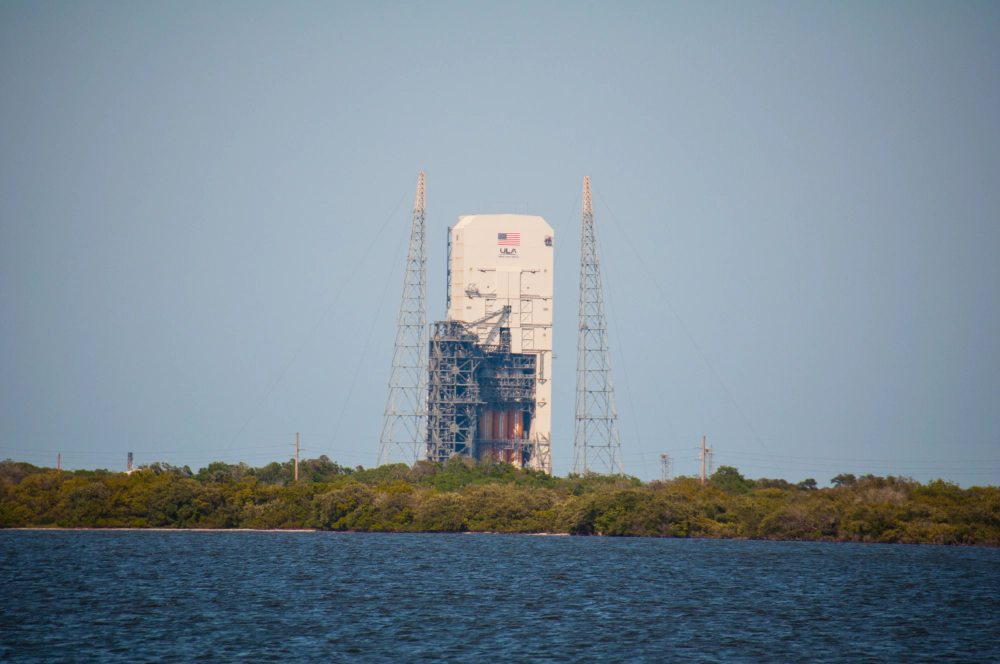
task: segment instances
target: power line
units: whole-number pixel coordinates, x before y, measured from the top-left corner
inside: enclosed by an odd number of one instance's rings
[[[387,293],[399,259],[400,252],[407,234],[402,234],[396,250],[391,268],[388,273],[382,295],[380,299],[377,311],[366,339],[362,354],[338,419],[331,440],[331,447],[336,441],[336,437],[339,431],[348,404],[364,361],[376,325],[381,314]]]
[[[232,446],[280,381],[306,344],[344,291],[358,269],[370,252],[405,198],[407,192],[404,192],[394,208],[381,227],[372,242],[355,264],[348,276],[323,312],[316,321],[292,355],[281,370],[264,395],[231,439],[226,449]]]
[[[614,298],[610,297],[612,287],[610,274],[611,270],[606,270],[609,295],[607,299],[611,315],[618,348],[622,363],[622,367],[630,409],[644,475],[648,477],[649,473],[642,447],[641,434],[638,425],[634,402],[630,387],[628,372],[628,364],[625,360],[624,351],[624,346],[621,341],[620,328],[617,321],[614,304]],[[608,260],[607,266],[614,267],[610,252],[605,255]]]
[[[657,401],[660,406],[662,414],[667,423],[671,439],[677,439],[666,407],[666,402],[662,395],[660,388],[660,381],[653,375],[652,364],[649,360],[649,356],[646,350],[633,313],[628,296],[628,288],[621,290],[625,303],[626,308],[634,335],[639,347],[642,359],[642,364],[647,370],[657,396]],[[623,366],[625,366],[625,361],[623,348],[620,344],[623,362]],[[613,264],[612,252],[608,252],[609,261]],[[609,291],[610,289],[610,279],[609,281]]]
[[[780,466],[773,457],[723,381],[719,376],[694,338],[664,293],[658,282],[646,266],[641,256],[635,248],[630,239],[601,195],[597,192],[599,197],[611,216],[616,226],[625,238],[646,274],[656,287],[661,297],[689,339],[712,374],[721,386],[737,411],[753,434],[763,450],[770,456],[776,468],[780,471]]]
[[[559,237],[564,237],[568,231],[571,223],[576,204],[580,197],[580,193],[577,192],[568,218],[562,229],[562,235]],[[565,243],[563,243],[561,239],[556,239],[559,243],[556,249],[556,253],[554,259],[554,264],[556,265],[560,264],[558,260],[561,255],[562,249]]]

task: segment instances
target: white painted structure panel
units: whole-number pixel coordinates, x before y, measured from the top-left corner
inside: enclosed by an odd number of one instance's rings
[[[537,355],[538,373],[535,416],[531,426],[531,440],[537,445],[533,463],[535,468],[551,473],[551,385],[554,236],[552,227],[540,216],[508,214],[479,214],[460,217],[458,223],[450,231],[451,253],[450,269],[451,285],[451,301],[447,316],[449,320],[474,321],[505,306],[510,306],[511,349],[513,353],[531,353]],[[483,339],[491,326],[486,324],[479,333]]]

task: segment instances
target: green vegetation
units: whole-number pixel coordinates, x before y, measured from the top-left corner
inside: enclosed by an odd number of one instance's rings
[[[1000,546],[1000,487],[963,488],[942,479],[923,484],[908,478],[842,475],[832,478],[833,488],[817,488],[814,479],[792,485],[784,480],[744,478],[735,467],[721,466],[704,488],[693,477],[645,484],[632,477],[571,476],[560,478],[503,464],[477,464],[456,458],[443,465],[420,462],[411,468],[401,464],[371,469],[343,467],[324,457],[300,463],[300,481],[294,483],[292,462],[255,468],[216,462],[194,473],[188,468],[155,463],[130,475],[102,470],[63,472],[8,460],[0,463],[0,527],[316,528],[336,530],[434,532],[486,531],[512,533],[550,532],[584,535],[735,538],[957,544]]]

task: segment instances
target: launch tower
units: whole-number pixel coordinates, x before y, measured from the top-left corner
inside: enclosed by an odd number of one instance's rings
[[[551,473],[551,387],[553,284],[553,230],[542,217],[516,214],[480,214],[460,217],[456,225],[448,229],[447,320],[433,323],[429,344],[426,455],[430,461],[444,461],[456,454],[478,459],[490,458]]]

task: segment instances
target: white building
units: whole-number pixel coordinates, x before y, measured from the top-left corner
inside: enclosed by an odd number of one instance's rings
[[[509,306],[510,353],[535,355],[535,405],[529,422],[513,421],[511,412],[491,411],[488,404],[479,415],[480,436],[487,439],[512,436],[526,429],[527,439],[535,445],[528,466],[551,473],[551,402],[554,241],[553,229],[542,217],[511,214],[478,214],[460,217],[458,223],[449,230],[448,299],[447,319],[453,321],[474,322]],[[492,328],[495,318],[476,327],[475,331],[483,342]]]

